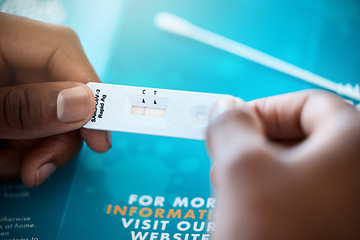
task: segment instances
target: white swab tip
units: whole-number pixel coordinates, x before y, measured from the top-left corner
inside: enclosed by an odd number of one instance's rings
[[[171,32],[173,33],[182,35],[189,31],[192,26],[192,24],[184,19],[181,18],[177,16],[167,12],[163,12],[159,13],[155,16],[154,21],[155,25],[160,29]]]

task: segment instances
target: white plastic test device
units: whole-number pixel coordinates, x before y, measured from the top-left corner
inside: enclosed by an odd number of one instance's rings
[[[208,123],[208,113],[213,104],[219,100],[225,98],[233,97],[229,95],[204,93],[148,88],[96,83],[88,83],[87,86],[90,87],[94,94],[96,103],[96,108],[93,117],[84,127],[91,129],[128,132],[164,136],[193,139],[202,140],[206,139],[206,130]]]

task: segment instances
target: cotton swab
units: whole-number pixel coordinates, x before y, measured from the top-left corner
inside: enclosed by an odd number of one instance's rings
[[[354,86],[347,84],[336,83],[302,68],[272,56],[256,49],[217,34],[202,28],[195,25],[186,20],[167,12],[163,12],[156,15],[154,20],[157,27],[162,30],[186,37],[223,50],[272,69],[286,74],[340,94],[360,101],[360,87],[358,83]]]

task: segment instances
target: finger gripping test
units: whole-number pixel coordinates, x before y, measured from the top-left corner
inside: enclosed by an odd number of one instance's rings
[[[140,87],[95,83],[88,83],[87,85],[94,93],[96,105],[95,111],[92,118],[84,127],[90,129],[128,132],[163,136],[203,140],[206,138],[206,130],[208,123],[208,115],[212,105],[222,98],[234,98],[229,95],[204,93]]]

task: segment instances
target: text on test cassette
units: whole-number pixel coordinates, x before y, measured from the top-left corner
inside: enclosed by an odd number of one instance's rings
[[[208,113],[214,103],[223,98],[233,98],[229,95],[204,93],[137,87],[97,83],[88,83],[87,85],[94,93],[96,104],[96,108],[93,117],[84,127],[91,129],[137,133],[163,136],[203,140],[206,138],[206,128],[208,124]]]

